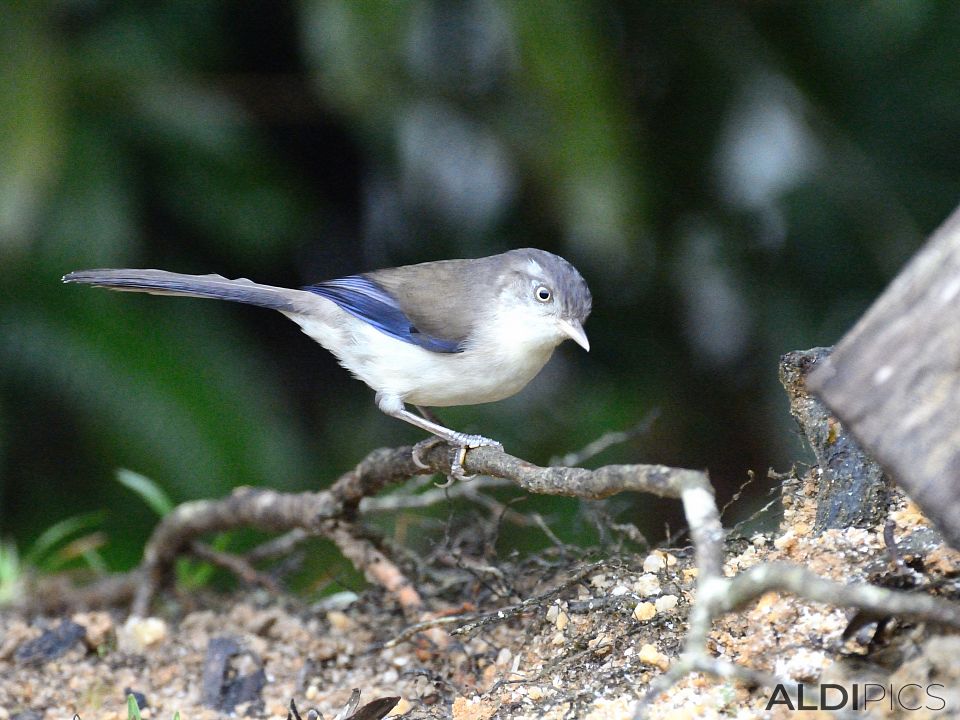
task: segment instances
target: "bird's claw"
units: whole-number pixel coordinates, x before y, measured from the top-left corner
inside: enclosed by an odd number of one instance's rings
[[[428,450],[444,440],[436,436],[432,436],[415,444],[412,449],[411,458],[413,462],[418,468],[426,470],[432,467],[421,459],[421,455],[424,451]]]
[[[468,447],[462,445],[454,448],[451,464],[450,474],[445,482],[439,487],[448,487],[455,480],[463,481],[465,482],[474,479],[475,475],[467,475],[464,470],[463,465],[465,461]]]
[[[470,435],[462,433],[456,433],[450,438],[432,437],[417,443],[412,450],[412,459],[415,465],[423,470],[431,467],[421,459],[421,453],[441,442],[447,442],[454,446],[449,475],[444,483],[436,484],[439,488],[448,488],[455,480],[468,481],[476,475],[466,475],[463,466],[468,450],[480,447],[488,446],[503,450],[502,444],[494,440],[478,435]]]

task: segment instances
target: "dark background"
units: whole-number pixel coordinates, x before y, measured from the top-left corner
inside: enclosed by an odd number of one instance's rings
[[[115,568],[133,562],[156,519],[140,498],[113,480],[118,467],[145,474],[177,500],[222,495],[241,483],[295,489],[324,486],[375,447],[417,441],[422,434],[375,411],[371,393],[278,313],[224,303],[112,293],[59,284],[64,272],[87,267],[157,267],[295,286],[378,267],[536,246],[559,253],[578,266],[594,291],[590,354],[567,342],[531,387],[506,402],[442,412],[449,426],[501,439],[509,452],[541,463],[660,411],[651,430],[591,462],[656,462],[708,469],[724,499],[748,476],[805,459],[775,373],[780,353],[835,342],[958,201],[960,186],[960,4],[927,2],[402,2],[181,0],[161,3],[66,0],[6,4],[0,29],[4,60],[0,92],[0,537],[25,551],[44,529],[65,518],[102,510],[85,528],[101,531],[94,554]],[[574,501],[528,499],[564,538],[587,544],[599,537]],[[677,510],[672,502],[618,498],[608,509],[614,519],[637,522],[655,538]],[[515,535],[517,545],[546,542]]]

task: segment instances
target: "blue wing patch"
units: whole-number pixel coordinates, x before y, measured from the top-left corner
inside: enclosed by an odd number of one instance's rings
[[[422,347],[427,350],[440,353],[457,353],[462,351],[458,341],[446,340],[420,332],[400,307],[396,300],[373,280],[360,274],[339,279],[327,281],[304,287],[303,289],[331,300],[344,310],[390,336],[399,340]]]

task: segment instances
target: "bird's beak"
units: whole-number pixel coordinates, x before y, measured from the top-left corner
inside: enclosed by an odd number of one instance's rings
[[[587,351],[590,351],[590,344],[582,325],[579,320],[574,320],[558,319],[557,322],[562,333],[571,339]]]

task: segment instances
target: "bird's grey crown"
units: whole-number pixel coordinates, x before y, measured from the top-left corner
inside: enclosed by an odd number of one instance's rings
[[[505,256],[514,256],[521,261],[521,266],[526,265],[532,260],[543,269],[545,275],[542,279],[551,285],[556,298],[561,304],[561,312],[564,316],[584,322],[592,310],[592,296],[586,282],[574,266],[560,256],[543,250],[532,248],[521,248],[504,253]]]

